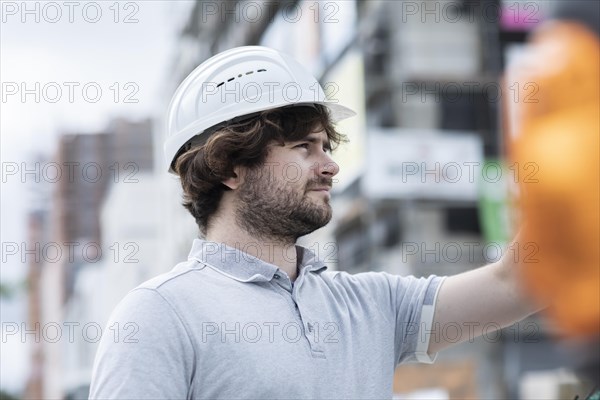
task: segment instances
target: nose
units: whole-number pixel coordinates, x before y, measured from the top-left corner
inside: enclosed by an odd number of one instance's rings
[[[321,176],[333,177],[338,174],[339,170],[339,165],[332,159],[328,153],[322,152],[323,156],[321,160],[317,164],[317,174]]]

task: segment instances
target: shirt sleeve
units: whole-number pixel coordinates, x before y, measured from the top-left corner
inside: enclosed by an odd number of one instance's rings
[[[425,363],[434,363],[437,353],[429,354],[427,351],[431,340],[438,340],[437,336],[431,334],[435,331],[433,324],[437,295],[445,277],[430,276],[429,278],[418,278],[412,277],[394,277],[392,284],[396,285],[396,299],[397,309],[396,313],[397,345],[400,349],[399,363],[414,361]]]
[[[102,337],[95,359],[89,399],[187,399],[192,378],[195,359],[193,347],[186,329],[175,311],[163,297],[155,289],[141,288],[132,291],[123,299],[112,314]]]
[[[394,346],[395,350],[396,364],[408,362],[434,363],[437,353],[429,355],[427,351],[430,341],[436,335],[431,335],[436,302],[437,294],[445,277],[440,277],[433,275],[426,278],[417,278],[413,276],[402,276],[381,272],[369,272],[357,274],[369,287],[368,291],[374,302],[379,305],[379,310],[389,319],[395,330],[395,341]]]

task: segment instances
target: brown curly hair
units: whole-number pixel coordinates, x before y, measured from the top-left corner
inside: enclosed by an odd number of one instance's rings
[[[234,176],[234,167],[239,166],[251,168],[257,167],[264,163],[268,153],[268,146],[272,141],[283,145],[287,142],[298,141],[312,133],[323,129],[327,134],[332,150],[348,138],[336,130],[326,108],[320,105],[297,105],[264,111],[238,121],[223,124],[193,139],[184,146],[173,162],[173,169],[179,175],[183,191],[183,205],[194,217],[201,233],[205,236],[212,216],[217,210],[224,191],[231,190],[221,182]],[[204,139],[203,143],[195,146],[193,140]]]

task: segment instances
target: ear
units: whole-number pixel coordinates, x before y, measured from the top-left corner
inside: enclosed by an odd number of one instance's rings
[[[230,189],[233,190],[237,189],[243,182],[243,178],[244,172],[241,167],[237,166],[233,168],[233,176],[222,181],[222,183]]]

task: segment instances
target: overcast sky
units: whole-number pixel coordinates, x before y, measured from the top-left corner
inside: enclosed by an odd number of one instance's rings
[[[2,83],[0,105],[0,143],[2,163],[1,220],[1,243],[20,243],[26,239],[26,212],[30,204],[29,187],[37,185],[32,175],[22,176],[22,167],[32,168],[33,155],[41,153],[51,157],[61,132],[93,133],[103,129],[113,116],[137,119],[155,115],[161,89],[167,77],[172,60],[176,32],[181,18],[193,2],[125,1],[70,2],[0,1],[1,9],[0,40],[0,79]],[[26,372],[26,349],[18,341],[2,341],[0,387],[13,391],[21,389]],[[24,279],[27,267],[15,257],[7,257],[3,248],[1,279],[3,283],[13,283]],[[24,320],[25,306],[22,297],[2,302],[1,322]],[[23,89],[29,91],[23,97]]]

